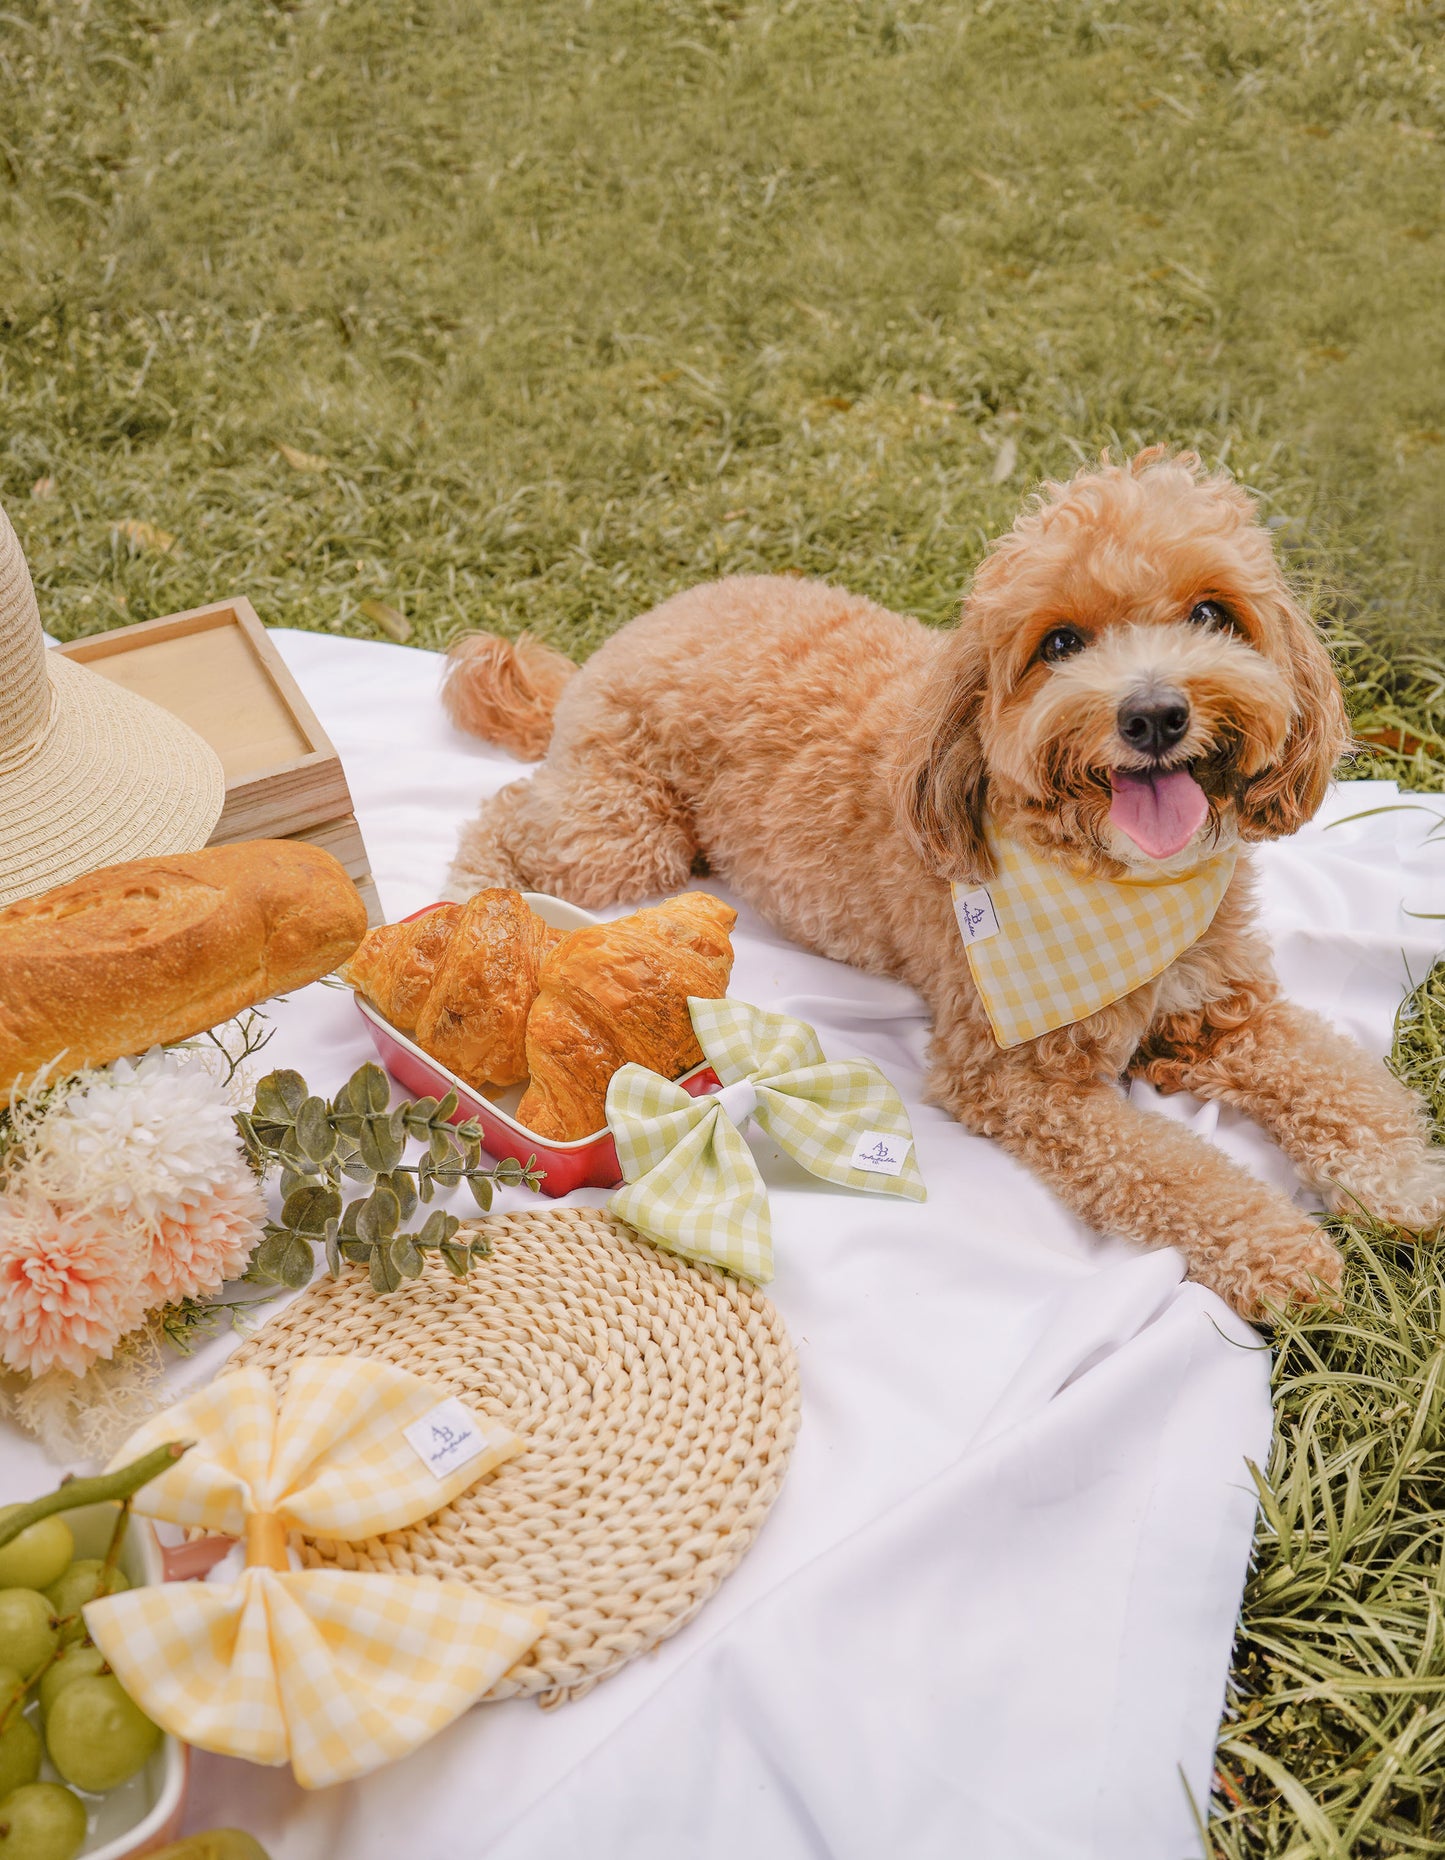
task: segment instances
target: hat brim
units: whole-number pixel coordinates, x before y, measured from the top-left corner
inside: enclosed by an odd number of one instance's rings
[[[130,859],[196,850],[206,845],[224,804],[225,778],[218,755],[194,730],[166,710],[51,650],[44,654],[52,689],[52,712],[46,735],[19,767],[0,776],[0,905],[36,895],[96,869]]]

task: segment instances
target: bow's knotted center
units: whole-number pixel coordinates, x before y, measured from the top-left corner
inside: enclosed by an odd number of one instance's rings
[[[729,1120],[741,1130],[753,1114],[758,1102],[758,1094],[752,1081],[744,1079],[724,1087],[714,1095],[714,1101]]]
[[[289,1570],[287,1530],[281,1518],[277,1514],[255,1513],[247,1516],[245,1538],[245,1562],[247,1567],[263,1567],[282,1572]]]

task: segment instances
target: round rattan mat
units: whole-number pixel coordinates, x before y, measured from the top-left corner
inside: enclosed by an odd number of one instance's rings
[[[307,1565],[400,1571],[466,1580],[549,1612],[544,1636],[487,1696],[539,1695],[544,1707],[572,1698],[685,1625],[743,1557],[780,1488],[798,1424],[799,1390],[793,1351],[773,1306],[750,1285],[647,1245],[599,1210],[563,1208],[490,1218],[483,1226],[493,1250],[459,1283],[432,1254],[421,1279],[379,1298],[360,1271],[317,1283],[236,1352],[231,1362],[264,1366],[283,1378],[287,1362],[302,1355],[354,1352],[386,1359],[453,1391],[524,1438],[525,1450],[440,1513],[414,1527],[360,1543],[303,1542]]]

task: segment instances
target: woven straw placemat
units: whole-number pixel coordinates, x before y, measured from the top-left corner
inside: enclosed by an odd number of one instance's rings
[[[744,1555],[780,1488],[798,1424],[799,1394],[794,1353],[773,1306],[748,1284],[642,1243],[627,1228],[596,1209],[562,1208],[490,1218],[483,1226],[494,1250],[460,1283],[430,1254],[423,1278],[379,1298],[360,1272],[320,1281],[238,1350],[230,1361],[283,1371],[296,1356],[354,1352],[386,1359],[453,1391],[524,1438],[524,1451],[423,1524],[358,1544],[305,1541],[300,1550],[307,1565],[390,1570],[461,1579],[549,1611],[544,1636],[487,1696],[539,1695],[544,1708],[574,1697],[688,1622]]]

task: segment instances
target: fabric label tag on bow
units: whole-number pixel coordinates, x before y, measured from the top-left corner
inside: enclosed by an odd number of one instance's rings
[[[283,1396],[260,1367],[233,1371],[149,1421],[128,1443],[117,1463],[127,1463],[168,1440],[189,1439],[192,1448],[137,1496],[138,1513],[246,1541],[246,1566],[233,1582],[161,1584],[113,1595],[84,1605],[86,1628],[125,1689],[149,1717],[187,1744],[262,1764],[291,1763],[298,1783],[310,1789],[349,1780],[411,1751],[484,1695],[538,1638],[547,1620],[543,1609],[488,1594],[470,1584],[368,1568],[364,1551],[358,1568],[292,1568],[287,1539],[294,1533],[351,1543],[371,1539],[431,1515],[522,1449],[519,1438],[406,1371],[375,1358],[306,1356],[290,1364]],[[436,1430],[436,1446],[417,1450],[417,1430]]]
[[[901,1174],[911,1147],[911,1140],[899,1138],[883,1132],[869,1130],[855,1142],[851,1160],[853,1166],[869,1173],[897,1176]]]
[[[607,1096],[607,1115],[625,1185],[608,1203],[610,1212],[665,1248],[763,1283],[773,1276],[772,1242],[767,1196],[754,1154],[738,1126],[748,1118],[796,1163],[820,1178],[855,1189],[922,1200],[927,1194],[914,1156],[911,1128],[901,1097],[877,1066],[866,1060],[827,1061],[813,1029],[801,1021],[736,1001],[692,998],[688,1007],[701,1049],[721,1082],[721,1092],[693,1098],[679,1085],[635,1064],[624,1065],[612,1077]]]
[[[432,1409],[426,1416],[402,1429],[406,1439],[434,1477],[441,1479],[465,1465],[484,1451],[487,1443],[482,1430],[459,1398],[452,1397]]]

